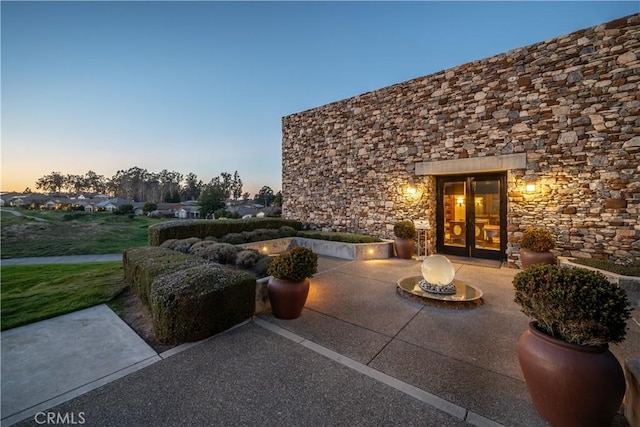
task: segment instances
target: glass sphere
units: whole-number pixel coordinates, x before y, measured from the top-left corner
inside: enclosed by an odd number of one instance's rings
[[[422,277],[429,283],[436,285],[448,285],[454,280],[455,274],[455,270],[451,262],[443,255],[433,255],[426,257],[421,266]]]

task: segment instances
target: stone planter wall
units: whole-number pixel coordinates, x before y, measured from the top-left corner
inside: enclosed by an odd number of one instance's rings
[[[527,156],[521,168],[508,170],[508,259],[513,265],[518,259],[519,240],[527,226],[544,224],[557,236],[558,255],[640,260],[640,90],[640,14],[611,22],[350,98],[283,118],[283,216],[337,231],[358,232],[391,239],[394,222],[404,219],[419,219],[431,222],[430,253],[435,249],[435,177],[429,171],[434,162],[476,160],[474,167],[480,172],[484,161],[492,157]],[[524,186],[532,182],[537,191],[527,194]],[[418,190],[414,195],[406,191],[409,184]]]
[[[300,246],[308,248],[318,255],[328,256],[337,258],[353,260],[384,259],[390,258],[393,254],[392,242],[364,243],[357,244],[299,237],[291,237],[287,238],[275,239],[238,245],[244,248],[253,249],[257,250],[265,254],[278,254],[285,251],[291,247]]]
[[[598,269],[573,262],[567,257],[558,257],[558,264],[564,267],[573,268],[581,268],[602,273],[610,282],[623,288],[626,292],[630,302],[635,309],[640,309],[640,277],[626,276]]]

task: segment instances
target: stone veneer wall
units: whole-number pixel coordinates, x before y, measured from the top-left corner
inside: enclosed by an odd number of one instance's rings
[[[439,161],[526,153],[526,168],[508,171],[508,259],[514,264],[523,230],[532,225],[547,225],[557,237],[557,254],[640,261],[640,90],[640,13],[563,36],[367,93],[283,118],[283,216],[313,224],[317,228],[367,233],[391,239],[393,224],[400,219],[423,219],[430,222],[429,246],[434,250],[435,208],[435,177],[417,175],[416,165]],[[529,194],[524,191],[526,182],[536,184],[536,192]],[[419,190],[414,196],[405,191],[410,184]]]

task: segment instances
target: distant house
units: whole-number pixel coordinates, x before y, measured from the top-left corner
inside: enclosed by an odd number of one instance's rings
[[[138,216],[143,215],[144,213],[143,209],[144,203],[142,202],[137,202],[133,204],[134,210],[134,214]]]
[[[200,207],[196,201],[185,201],[187,202],[180,203],[177,207],[176,212],[175,210],[176,217],[183,219],[195,219],[200,218]]]
[[[108,212],[112,212],[116,210],[117,208],[117,206],[116,206],[108,200],[98,204],[96,207],[101,210],[107,211]]]

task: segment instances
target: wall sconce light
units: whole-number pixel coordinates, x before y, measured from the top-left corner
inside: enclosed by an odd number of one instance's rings
[[[535,192],[536,188],[535,184],[527,184],[525,188],[527,193],[531,193]]]
[[[464,198],[460,197],[458,197],[457,199],[456,197],[456,202],[458,206],[462,206],[464,202]]]
[[[410,195],[416,195],[417,191],[415,187],[411,186],[409,186],[406,191]]]
[[[268,250],[267,246],[263,246],[262,250],[264,254],[265,252],[265,255],[268,251]]]

